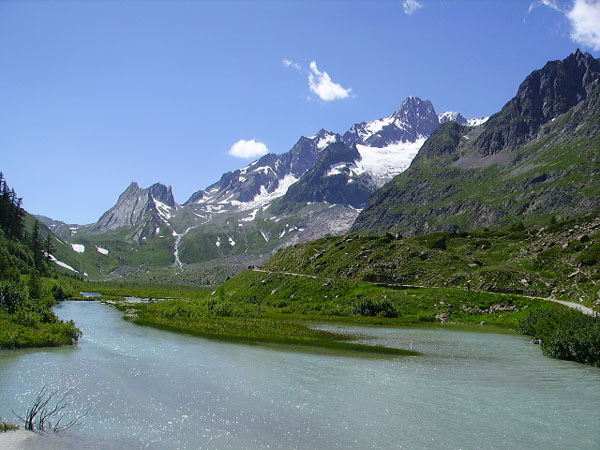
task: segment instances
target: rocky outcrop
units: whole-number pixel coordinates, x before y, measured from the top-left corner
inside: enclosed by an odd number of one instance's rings
[[[132,228],[137,226],[148,220],[152,220],[154,224],[159,223],[170,218],[172,211],[178,207],[175,201],[172,193],[172,189],[159,183],[153,185],[146,189],[140,188],[137,183],[132,182],[128,188],[120,195],[118,201],[114,206],[101,216],[97,223],[93,227],[93,231],[97,232],[124,227]]]
[[[297,205],[309,202],[324,202],[350,206],[357,208],[364,206],[375,188],[369,176],[356,177],[351,174],[349,168],[356,161],[360,159],[360,155],[354,145],[350,146],[338,142],[329,146],[323,153],[313,168],[299,181],[291,186],[283,197],[274,203],[271,209],[274,213],[293,210]]]
[[[501,111],[490,118],[483,133],[477,138],[476,147],[482,155],[494,154],[506,148],[517,148],[535,136],[541,125],[556,118],[587,98],[598,85],[600,78],[600,62],[588,53],[583,53],[577,50],[564,60],[548,62],[542,69],[532,72],[521,84],[515,97],[504,106]]]
[[[401,142],[413,142],[421,138],[430,136],[440,125],[440,119],[430,101],[411,96],[404,100],[401,106],[391,116],[371,122],[363,122],[352,126],[342,137],[342,141],[347,145],[362,144],[374,147],[384,147],[392,143]]]

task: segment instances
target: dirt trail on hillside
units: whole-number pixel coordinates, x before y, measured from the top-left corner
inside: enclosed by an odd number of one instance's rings
[[[570,308],[581,312],[584,314],[594,317],[600,315],[596,311],[589,307],[573,302],[566,301],[548,297],[524,296],[528,298],[540,300],[549,301],[561,304]],[[255,272],[284,275],[308,278],[314,279],[318,279],[319,277],[312,275],[291,272],[279,271],[270,271],[258,268],[252,268],[251,270]],[[405,289],[413,288],[418,289],[424,288],[426,286],[396,285],[387,285],[381,284],[379,285],[390,287],[401,287]],[[435,289],[437,287],[430,287],[431,289]]]

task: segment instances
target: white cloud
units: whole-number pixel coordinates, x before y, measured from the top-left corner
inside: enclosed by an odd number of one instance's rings
[[[416,0],[402,0],[402,4],[404,11],[407,15],[410,15],[420,8],[423,7],[423,4]]]
[[[571,23],[572,28],[571,33],[571,39],[576,42],[585,46],[592,48],[597,51],[600,51],[600,0],[576,0],[571,10],[565,14]]]
[[[597,51],[600,51],[600,0],[574,0],[571,7],[562,7],[557,0],[538,0],[538,2],[530,4],[529,13],[537,6],[540,5],[546,6],[561,13],[568,19],[571,26],[570,38],[578,44],[589,47]]]
[[[310,90],[319,97],[322,101],[331,101],[339,99],[347,98],[351,92],[351,88],[347,89],[343,88],[340,84],[333,82],[327,72],[320,72],[315,61],[310,62],[310,71],[308,76],[309,86]]]
[[[288,58],[283,58],[282,60],[282,64],[286,67],[291,67],[297,70],[302,70],[302,68],[299,63],[286,59]]]
[[[267,147],[264,143],[253,140],[244,140],[242,139],[233,144],[230,149],[228,153],[230,155],[238,158],[249,159],[259,157],[264,155],[269,152]]]
[[[552,8],[556,10],[560,10],[559,6],[558,5],[555,0],[540,0],[540,3],[544,5]]]

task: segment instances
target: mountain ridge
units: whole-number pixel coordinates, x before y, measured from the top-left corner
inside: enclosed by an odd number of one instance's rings
[[[280,248],[330,235],[346,233],[373,191],[408,166],[429,132],[439,126],[445,116],[463,117],[446,113],[438,115],[430,101],[409,97],[390,115],[385,118],[353,125],[354,130],[362,130],[362,135],[344,143],[344,135],[321,129],[313,136],[301,136],[289,151],[281,154],[268,154],[240,169],[222,174],[219,180],[203,190],[195,191],[183,205],[176,204],[171,188],[157,183],[145,189],[133,182],[119,197],[116,203],[94,224],[81,226],[52,222],[53,228],[61,238],[75,245],[81,252],[73,252],[67,247],[60,258],[90,273],[116,276],[145,273],[153,268],[172,266],[178,274],[199,270],[191,267],[211,262],[211,267],[224,267],[216,272],[229,275],[248,265],[260,264]]]
[[[455,231],[483,227],[508,225],[521,221],[527,224],[542,224],[554,215],[563,220],[583,214],[597,212],[600,207],[600,197],[595,187],[600,169],[598,150],[600,146],[600,61],[576,50],[564,60],[547,63],[543,68],[532,72],[520,85],[516,96],[479,128],[472,129],[456,124],[443,124],[420,149],[410,168],[375,193],[352,227],[352,231],[374,233],[392,230],[420,234],[436,231]],[[575,106],[566,107],[576,100]]]

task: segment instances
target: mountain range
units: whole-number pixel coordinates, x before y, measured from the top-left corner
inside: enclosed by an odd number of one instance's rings
[[[240,169],[223,174],[216,183],[196,192],[181,206],[175,201],[171,188],[158,183],[144,189],[134,182],[122,193],[114,206],[102,215],[96,223],[83,226],[66,224],[43,217],[39,217],[62,240],[87,249],[101,248],[105,250],[102,266],[86,267],[86,273],[104,276],[145,272],[150,267],[181,267],[205,262],[226,267],[233,273],[242,267],[262,262],[280,248],[330,235],[346,233],[373,192],[407,168],[423,143],[440,125],[450,120],[476,124],[484,122],[486,118],[469,121],[457,112],[437,114],[431,102],[410,96],[390,115],[382,119],[354,124],[347,132],[340,134],[322,129],[314,136],[302,136],[288,152],[281,154],[268,154]],[[88,263],[85,250],[72,255],[68,252],[60,256],[69,260],[71,255]],[[92,252],[94,259],[98,260],[98,252]]]
[[[197,282],[199,277],[211,281],[234,273],[248,265],[261,263],[280,248],[326,236],[349,232],[374,233],[389,231],[418,234],[439,230],[454,231],[483,227],[508,226],[515,223],[542,224],[553,216],[563,219],[599,211],[600,197],[598,182],[600,137],[599,60],[577,50],[563,61],[553,61],[526,77],[514,98],[489,119],[467,119],[457,112],[437,114],[431,102],[409,96],[394,113],[381,119],[356,124],[342,134],[321,129],[315,136],[301,137],[286,154],[269,154],[240,169],[223,174],[217,183],[196,192],[183,204],[177,204],[170,188],[157,183],[144,190],[133,182],[113,206],[95,224],[78,226],[41,218],[55,233],[62,244],[57,247],[56,259],[98,277],[134,274],[141,276],[173,276],[173,267],[181,282]]]

